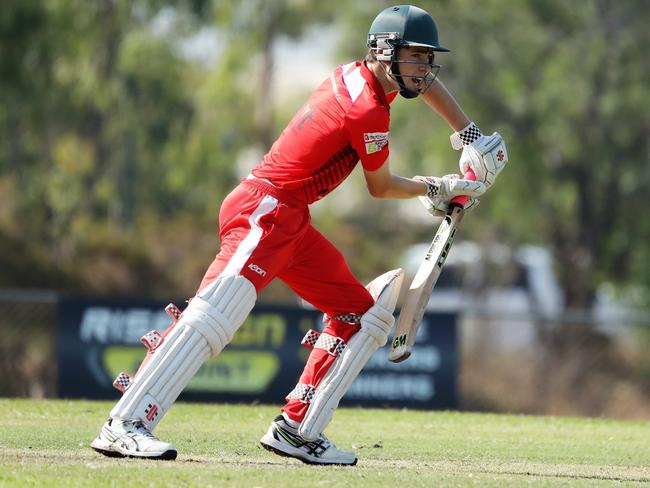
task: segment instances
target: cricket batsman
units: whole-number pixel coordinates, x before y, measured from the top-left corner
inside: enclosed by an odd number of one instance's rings
[[[403,5],[383,9],[372,23],[367,37],[368,53],[365,59],[337,67],[302,106],[262,160],[223,201],[219,215],[221,248],[206,272],[195,296],[174,324],[148,342],[149,352],[91,446],[105,455],[155,459],[176,459],[176,447],[153,436],[152,431],[202,364],[226,347],[253,307],[260,291],[276,278],[285,282],[295,293],[325,314],[323,332],[310,331],[302,343],[312,349],[298,382],[260,442],[265,449],[312,464],[355,465],[357,454],[339,449],[323,434],[344,394],[373,353],[387,342],[401,280],[401,269],[383,274],[365,288],[353,275],[340,251],[311,225],[309,205],[331,193],[361,163],[369,193],[374,197],[395,199],[425,197],[429,211],[444,214],[451,199],[462,194],[470,197],[466,209],[491,186],[507,161],[506,147],[499,133],[484,136],[437,77],[440,66],[434,63],[436,53],[450,51],[440,45],[436,24],[427,12],[415,6]],[[401,177],[391,173],[388,160],[390,141],[390,106],[398,94],[407,99],[420,98],[452,128],[452,148],[461,149],[460,174],[473,169],[477,181],[463,180],[458,175]]]

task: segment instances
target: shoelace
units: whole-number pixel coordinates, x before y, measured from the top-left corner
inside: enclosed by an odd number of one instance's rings
[[[318,442],[325,451],[330,448],[336,449],[335,444],[326,437],[322,432],[319,437]],[[297,429],[292,427],[285,422],[282,423],[285,425],[278,425],[278,427],[294,435],[300,436]]]
[[[320,437],[321,443],[326,450],[332,447],[335,449],[336,449],[336,447],[333,442],[332,442],[323,434],[322,433]]]
[[[136,431],[137,430],[139,434],[140,434],[146,437],[155,439],[155,436],[144,426],[143,422],[139,421],[135,421],[131,423]]]

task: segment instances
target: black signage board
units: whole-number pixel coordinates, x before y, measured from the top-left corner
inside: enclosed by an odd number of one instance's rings
[[[65,297],[59,302],[58,337],[59,396],[63,398],[116,399],[122,394],[111,386],[114,378],[122,371],[133,375],[147,353],[140,341],[140,337],[151,330],[163,331],[172,324],[164,309],[165,303],[148,300],[117,300]],[[187,401],[283,403],[286,395],[295,386],[310,350],[300,345],[303,336],[311,328],[322,331],[322,313],[297,307],[258,304],[237,333],[232,342],[220,355],[207,361],[187,386],[180,398]],[[456,318],[455,314],[425,314],[412,356],[405,362],[395,364],[386,360],[390,339],[385,347],[375,352],[340,404],[379,407],[387,406],[426,409],[446,409],[456,407],[457,354]]]

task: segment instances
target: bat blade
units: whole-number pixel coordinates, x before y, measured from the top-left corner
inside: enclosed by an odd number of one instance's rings
[[[461,220],[464,212],[462,207],[454,207],[453,211],[446,215],[439,227],[410,286],[398,319],[388,358],[392,362],[400,362],[406,360],[411,354],[415,341],[418,329],[431,293],[440,275],[442,268],[454,239],[456,227]]]

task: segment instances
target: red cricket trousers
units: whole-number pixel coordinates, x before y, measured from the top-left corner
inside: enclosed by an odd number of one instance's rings
[[[299,296],[330,317],[327,321],[323,332],[343,339],[346,343],[359,330],[359,326],[330,318],[347,314],[363,314],[374,304],[374,300],[362,284],[354,277],[341,253],[321,234],[312,226],[308,206],[284,192],[261,180],[251,179],[244,181],[231,192],[222,203],[219,217],[221,248],[204,276],[199,290],[220,276],[239,274],[252,282],[258,293],[276,277],[282,280]],[[336,358],[321,349],[313,349],[298,382],[316,387]],[[293,398],[282,409],[292,420],[302,421],[309,405]]]

